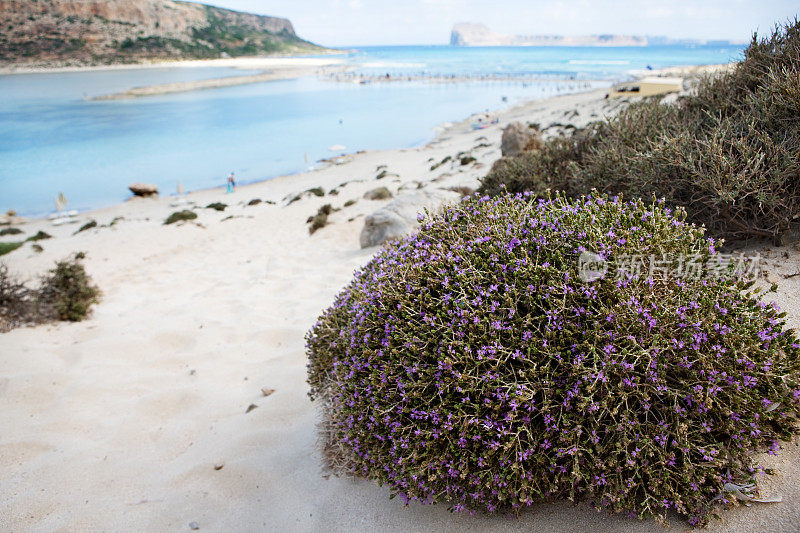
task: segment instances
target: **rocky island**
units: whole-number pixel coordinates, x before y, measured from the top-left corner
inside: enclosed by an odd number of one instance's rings
[[[191,2],[164,0],[55,0],[33,2],[26,0],[0,0],[0,67],[19,66],[37,67],[97,65],[180,59],[202,59],[296,53],[319,52],[325,49],[298,37],[289,19],[239,12]]]

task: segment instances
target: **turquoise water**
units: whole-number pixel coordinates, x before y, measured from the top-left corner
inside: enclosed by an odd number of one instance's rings
[[[327,147],[343,144],[348,152],[416,146],[433,138],[435,125],[461,119],[476,111],[502,108],[523,101],[578,90],[586,85],[567,80],[594,80],[593,87],[629,77],[631,70],[672,65],[722,63],[741,56],[739,47],[560,48],[460,48],[432,47],[368,47],[343,56],[364,74],[459,75],[503,74],[554,79],[535,83],[515,81],[444,84],[408,82],[366,84],[340,83],[306,78],[120,101],[88,101],[89,97],[146,85],[247,73],[229,68],[166,68],[0,76],[0,212],[13,208],[23,215],[42,215],[52,210],[52,197],[63,190],[72,209],[98,208],[118,202],[128,197],[127,184],[136,181],[157,183],[163,192],[172,193],[180,180],[188,190],[220,186],[229,172],[235,171],[240,182],[250,182],[307,169],[316,160],[334,155]]]

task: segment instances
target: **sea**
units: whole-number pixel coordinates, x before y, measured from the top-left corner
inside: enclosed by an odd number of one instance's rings
[[[742,59],[743,46],[672,46],[636,47],[485,47],[407,46],[353,47],[339,55],[352,67],[350,76],[337,82],[315,76],[124,100],[97,101],[90,98],[143,86],[254,73],[229,67],[169,67],[0,75],[0,213],[12,209],[22,216],[42,216],[54,211],[54,197],[63,192],[69,209],[86,210],[112,205],[131,196],[126,186],[133,182],[156,183],[164,195],[177,193],[179,182],[186,191],[223,186],[228,173],[235,172],[240,184],[313,169],[320,160],[355,151],[411,147],[431,141],[444,123],[460,121],[477,112],[503,109],[522,102],[614,84],[647,70],[680,65],[718,64]],[[392,83],[370,81],[388,75]],[[455,78],[463,81],[444,84],[441,78]]]

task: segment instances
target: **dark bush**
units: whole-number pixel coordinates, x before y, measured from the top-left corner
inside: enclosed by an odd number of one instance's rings
[[[193,220],[197,218],[197,214],[190,210],[184,210],[172,213],[165,221],[164,224],[167,225],[175,223],[181,221]]]
[[[9,228],[5,228],[1,230],[0,231],[0,236],[12,235],[16,235],[21,234],[24,232],[18,228],[11,227]]]
[[[228,205],[220,202],[215,202],[213,203],[209,204],[205,207],[208,209],[213,209],[217,211],[224,211]]]
[[[95,228],[99,225],[97,223],[95,220],[91,220],[80,227],[75,233],[76,234],[77,234],[90,229]]]
[[[100,294],[99,289],[93,285],[80,260],[84,257],[83,254],[76,254],[73,258],[57,262],[55,266],[42,280],[39,295],[40,306],[45,314],[49,312],[57,319],[77,322],[86,318],[92,305],[98,301]]]
[[[448,502],[454,510],[516,511],[537,501],[590,499],[608,510],[662,519],[673,509],[696,525],[705,523],[717,505],[736,504],[724,484],[755,482],[755,453],[794,435],[800,395],[800,345],[775,306],[760,303],[750,283],[727,270],[716,277],[714,241],[662,206],[606,198],[539,200],[504,195],[494,200],[473,198],[423,222],[419,232],[383,249],[355,278],[307,334],[311,398],[322,400],[322,441],[326,461],[336,472],[360,475],[388,485],[407,501]],[[669,257],[664,275],[621,274],[628,255]],[[607,261],[608,274],[582,282],[580,257],[591,250]],[[680,276],[681,256],[704,268],[700,276]]]
[[[540,195],[547,188],[561,190],[575,198],[594,189],[610,193],[623,193],[630,197],[650,198],[652,194],[665,198],[669,205],[686,207],[691,222],[705,225],[714,234],[732,237],[762,236],[776,238],[796,224],[800,216],[800,47],[800,23],[796,20],[763,39],[754,38],[741,62],[730,72],[701,80],[695,94],[683,97],[674,106],[648,100],[633,103],[611,120],[549,140],[539,151],[497,163],[482,184],[481,192],[495,196],[505,190],[511,192],[530,191]]]
[[[318,197],[322,197],[325,195],[325,191],[320,187],[316,187],[307,190],[294,196],[294,197],[290,199],[287,205],[291,204],[302,199],[304,195],[313,195]]]
[[[31,291],[21,282],[11,276],[8,271],[6,265],[0,264],[0,332],[4,332],[27,323],[35,322],[37,309],[35,291]]]
[[[26,239],[26,242],[30,241],[34,241],[33,242],[52,238],[53,237],[49,234],[45,232],[40,230],[34,235]]]
[[[20,326],[44,323],[54,320],[80,321],[87,317],[92,304],[98,301],[100,292],[92,283],[80,261],[85,257],[83,253],[77,253],[70,259],[57,262],[54,268],[42,278],[39,288],[32,289],[10,275],[5,265],[0,265],[0,333]]]
[[[431,172],[435,170],[446,163],[452,160],[452,156],[447,155],[440,162],[436,163],[433,164],[430,168]]]
[[[328,224],[328,216],[334,211],[331,204],[326,204],[319,208],[317,213],[314,216],[310,217],[308,221],[311,225],[309,228],[309,233],[312,234]]]

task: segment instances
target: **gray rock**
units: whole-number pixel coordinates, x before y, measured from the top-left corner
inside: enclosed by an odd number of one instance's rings
[[[458,201],[462,195],[456,192],[438,189],[423,189],[418,191],[400,196],[365,218],[365,224],[360,235],[360,244],[362,248],[380,245],[385,242],[398,239],[415,229],[418,225],[417,215],[426,211],[437,211],[446,203]]]
[[[501,142],[501,151],[503,156],[514,156],[522,153],[540,148],[542,144],[541,133],[537,128],[530,127],[520,122],[513,122],[503,130]]]
[[[363,197],[368,200],[382,200],[392,198],[393,196],[389,190],[385,187],[380,187],[366,192]]]
[[[130,185],[129,184],[129,188],[134,195],[135,196],[145,197],[158,195],[158,187],[154,184],[134,183]]]

